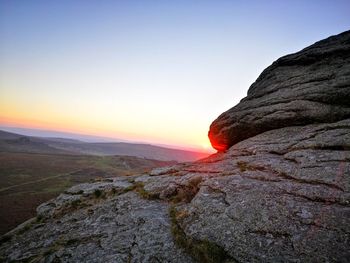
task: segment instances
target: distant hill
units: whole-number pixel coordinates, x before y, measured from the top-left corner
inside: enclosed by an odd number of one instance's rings
[[[19,134],[32,137],[47,138],[51,138],[70,139],[82,141],[87,142],[131,142],[126,140],[125,140],[118,138],[119,139],[109,137],[89,135],[76,133],[65,132],[52,130],[48,130],[28,128],[15,127],[5,126],[1,126],[0,124],[0,130],[1,130],[12,133]]]
[[[65,150],[61,149],[57,149],[53,147],[49,146],[49,141],[33,137],[25,136],[13,133],[6,132],[0,130],[0,152],[10,152],[33,153],[37,153],[60,154],[76,154],[73,152],[69,152]]]
[[[124,155],[133,156],[141,158],[153,159],[167,161],[174,161],[183,162],[192,161],[207,157],[209,154],[205,153],[168,148],[147,144],[143,144],[119,142],[85,142],[78,140],[66,138],[50,138],[27,136],[4,131],[0,131],[0,152],[18,152],[31,153],[54,154],[75,154],[107,156],[110,155]]]

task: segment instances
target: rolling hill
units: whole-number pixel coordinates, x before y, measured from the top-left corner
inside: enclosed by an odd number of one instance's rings
[[[48,154],[76,154],[105,156],[114,155],[122,155],[133,156],[141,158],[169,161],[186,162],[201,159],[206,157],[210,154],[206,153],[174,149],[147,144],[119,142],[86,142],[74,139],[60,138],[50,138],[27,136],[0,130],[0,152],[26,152]]]
[[[153,168],[175,164],[178,162],[196,160],[204,157],[208,154],[173,149],[145,144],[93,142],[88,142],[67,138],[48,138],[23,135],[0,130],[0,234],[4,233],[29,218],[35,215],[35,209],[39,204],[57,196],[61,192],[75,184],[89,182],[106,178],[138,174],[148,172]]]

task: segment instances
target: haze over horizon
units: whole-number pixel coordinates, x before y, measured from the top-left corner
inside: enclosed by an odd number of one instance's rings
[[[281,56],[298,51],[320,39],[342,32],[350,28],[349,1],[298,1],[291,1],[209,1],[29,1],[0,1],[0,125],[52,130],[168,145],[177,145],[183,147],[210,149],[210,144],[207,135],[210,123],[221,113],[227,110],[245,96],[248,89],[264,68]]]
[[[189,151],[207,154],[213,153],[215,151],[212,149],[207,149],[191,147],[183,147],[180,145],[163,144],[159,143],[153,143],[146,141],[135,141],[118,138],[99,136],[77,133],[66,132],[62,131],[37,129],[17,127],[5,126],[0,126],[0,131],[26,136],[41,138],[49,138],[66,139],[70,139],[88,143],[108,143],[106,144],[115,143],[138,144],[158,146],[165,148],[177,150]]]

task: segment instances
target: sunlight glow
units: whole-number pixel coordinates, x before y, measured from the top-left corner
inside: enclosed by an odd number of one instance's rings
[[[0,1],[0,125],[6,125],[82,133],[142,142],[171,145],[208,151],[213,151],[207,136],[210,124],[220,114],[239,102],[261,71],[279,57],[296,51],[324,37],[344,31],[349,28],[348,4],[344,1],[316,4],[311,1],[299,1],[287,8],[283,1],[239,1],[180,1],[107,1],[103,4],[98,1]]]

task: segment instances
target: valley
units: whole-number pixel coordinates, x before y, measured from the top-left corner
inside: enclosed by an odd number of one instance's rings
[[[125,176],[137,174],[145,173],[156,167],[166,166],[176,164],[176,161],[163,161],[134,156],[122,155],[105,155],[82,154],[77,151],[66,149],[71,148],[76,144],[83,145],[88,149],[89,143],[80,142],[75,140],[61,139],[46,139],[35,137],[24,136],[0,131],[0,234],[4,234],[19,224],[36,215],[36,207],[40,204],[50,199],[55,197],[66,189],[76,184],[97,181],[109,177]],[[55,148],[53,145],[60,144],[62,149]],[[134,152],[130,149],[130,154],[136,154],[134,146]]]

